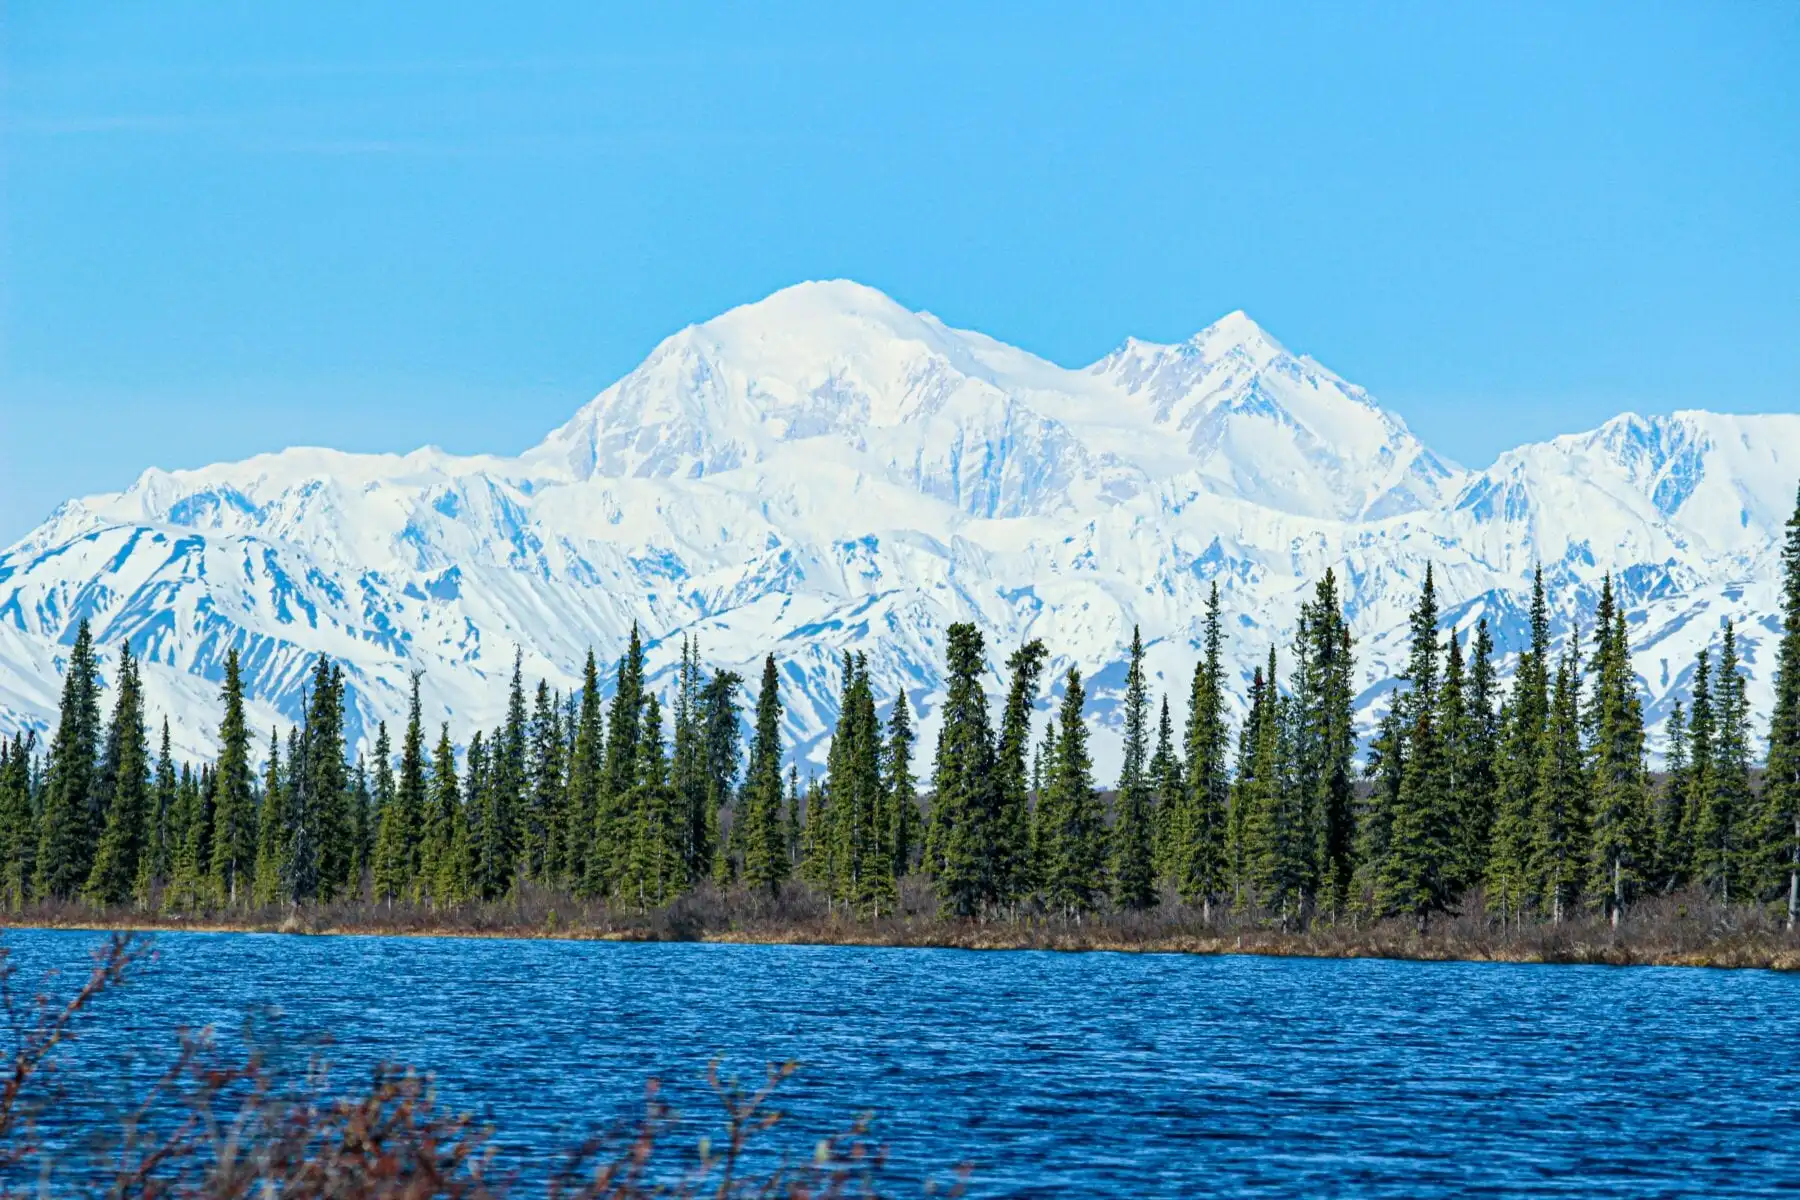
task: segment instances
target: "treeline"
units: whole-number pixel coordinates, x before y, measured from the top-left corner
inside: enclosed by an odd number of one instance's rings
[[[1760,787],[1752,768],[1757,742],[1733,625],[1697,657],[1690,704],[1672,714],[1663,781],[1649,773],[1642,697],[1630,666],[1629,623],[1607,577],[1588,628],[1553,653],[1541,570],[1534,581],[1529,642],[1503,695],[1485,619],[1466,635],[1443,629],[1430,570],[1410,620],[1410,654],[1365,761],[1357,763],[1353,643],[1330,570],[1303,604],[1285,668],[1273,647],[1250,681],[1244,722],[1234,730],[1218,591],[1214,586],[1180,731],[1166,695],[1154,706],[1135,630],[1123,698],[1123,764],[1108,804],[1089,756],[1084,677],[1071,667],[1045,728],[1033,729],[1050,652],[1035,639],[1011,654],[997,715],[986,696],[986,645],[973,624],[949,626],[943,718],[926,775],[916,774],[914,721],[903,693],[882,714],[862,654],[845,655],[840,713],[823,774],[804,780],[784,759],[778,665],[766,659],[745,731],[746,682],[731,671],[706,671],[691,640],[666,698],[647,686],[643,645],[635,628],[605,697],[593,654],[573,694],[528,688],[515,662],[505,720],[458,751],[446,724],[431,737],[422,720],[418,675],[397,750],[384,723],[367,758],[346,752],[342,671],[321,654],[310,677],[302,724],[262,740],[246,723],[238,655],[227,655],[216,761],[176,764],[166,720],[153,757],[136,660],[121,646],[110,718],[103,722],[97,653],[84,621],[71,648],[57,728],[47,748],[22,735],[0,750],[0,892],[9,905],[68,899],[178,911],[360,899],[446,906],[506,898],[527,885],[644,909],[663,905],[703,882],[777,890],[794,877],[857,916],[895,912],[902,877],[928,878],[944,916],[991,918],[1149,909],[1167,901],[1263,913],[1290,926],[1321,919],[1429,918],[1478,898],[1496,922],[1558,921],[1581,905],[1617,919],[1640,896],[1700,886],[1727,903],[1800,903],[1800,506],[1783,545],[1782,627]]]

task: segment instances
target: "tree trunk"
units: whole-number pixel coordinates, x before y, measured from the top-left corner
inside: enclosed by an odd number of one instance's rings
[[[1614,930],[1618,929],[1622,904],[1622,883],[1621,866],[1619,858],[1615,856],[1613,867],[1613,901],[1611,917],[1611,925]]]

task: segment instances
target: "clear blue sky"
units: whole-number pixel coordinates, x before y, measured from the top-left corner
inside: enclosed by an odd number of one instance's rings
[[[1369,387],[1443,453],[1477,466],[1511,443],[1588,427],[1621,409],[1794,410],[1800,388],[1800,4],[1526,4],[1123,6],[816,5],[62,4],[45,1],[0,7],[0,544],[19,536],[65,495],[124,486],[146,465],[188,466],[302,442],[361,449],[522,450],[678,327],[802,278],[847,276],[1070,365],[1094,359],[1129,334],[1172,341],[1241,306],[1286,342]]]

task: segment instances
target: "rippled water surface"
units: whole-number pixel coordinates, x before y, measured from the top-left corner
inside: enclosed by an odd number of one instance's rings
[[[769,1060],[799,1059],[806,1067],[783,1094],[798,1126],[821,1130],[869,1108],[903,1178],[973,1163],[973,1195],[1733,1195],[1765,1194],[1800,1185],[1800,978],[1757,972],[1164,956],[187,934],[160,937],[158,961],[117,1005],[104,1049],[166,1044],[176,1023],[240,1028],[247,1013],[274,1007],[282,1034],[298,1042],[329,1030],[337,1062],[401,1059],[433,1070],[454,1102],[492,1116],[523,1160],[636,1110],[646,1076],[666,1078],[684,1111],[704,1112],[702,1071],[715,1055],[747,1077]],[[15,930],[4,939],[28,976],[50,965],[79,966],[94,935]]]

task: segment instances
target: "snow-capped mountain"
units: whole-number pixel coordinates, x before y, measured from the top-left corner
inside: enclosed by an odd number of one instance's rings
[[[1658,720],[1684,687],[1694,654],[1729,615],[1744,629],[1755,703],[1767,703],[1780,535],[1800,479],[1800,415],[1620,417],[1595,430],[1513,450],[1479,473],[1438,457],[1368,395],[1234,312],[1178,346],[1130,341],[1089,368],[1067,369],[844,281],[797,285],[666,338],[642,364],[522,456],[354,455],[307,447],[192,471],[149,470],[124,492],[70,501],[0,558],[0,729],[45,726],[54,713],[62,655],[84,615],[108,648],[127,638],[144,658],[150,695],[189,754],[211,747],[224,653],[239,649],[262,725],[296,718],[309,659],[322,650],[345,663],[360,724],[401,715],[409,672],[423,670],[428,708],[458,736],[497,719],[516,650],[529,676],[571,688],[588,649],[614,659],[635,620],[652,640],[651,665],[666,676],[683,635],[696,634],[709,661],[752,677],[772,651],[785,674],[788,730],[804,755],[817,754],[834,717],[841,653],[863,650],[882,695],[905,690],[933,726],[945,624],[972,619],[985,629],[994,662],[1034,635],[1094,683],[1102,764],[1132,626],[1143,626],[1153,671],[1181,711],[1209,585],[1219,583],[1240,670],[1286,650],[1299,600],[1328,566],[1340,574],[1358,643],[1364,718],[1373,717],[1404,653],[1404,621],[1429,562],[1459,626],[1488,615],[1505,646],[1517,646],[1533,564],[1544,563],[1562,630],[1589,611],[1603,571],[1617,575],[1631,609],[1637,665]]]

